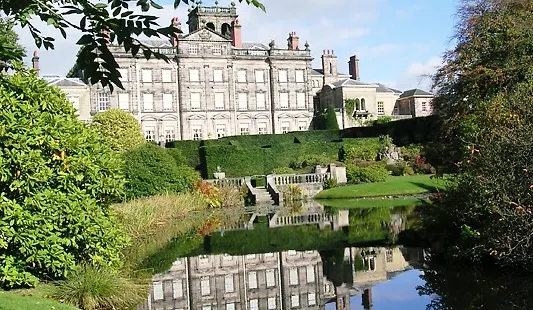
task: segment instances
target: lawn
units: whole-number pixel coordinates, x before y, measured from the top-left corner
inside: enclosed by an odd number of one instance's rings
[[[40,297],[32,296],[24,296],[17,292],[12,292],[0,291],[0,310],[20,310],[24,309],[35,310],[79,310],[78,308],[63,304],[53,300]]]
[[[434,192],[445,187],[445,181],[441,179],[432,178],[432,175],[415,175],[413,176],[391,176],[384,182],[360,184],[356,185],[341,186],[325,190],[318,193],[314,198],[319,199],[344,199],[370,197],[397,196],[415,195]]]
[[[317,199],[317,202],[324,206],[345,209],[356,208],[391,207],[389,208],[398,207],[419,206],[423,205],[427,205],[431,203],[428,199],[408,198],[387,199],[379,198],[351,198],[349,199]]]

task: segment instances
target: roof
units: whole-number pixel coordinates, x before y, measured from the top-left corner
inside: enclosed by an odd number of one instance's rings
[[[378,86],[376,90],[379,93],[396,93],[398,92],[382,84],[378,83],[376,83]],[[400,91],[399,93],[401,93]]]
[[[141,40],[141,44],[142,43],[150,47],[172,47],[171,43],[169,41],[165,40]]]
[[[243,49],[256,49],[265,50],[269,50],[269,47],[261,43],[251,42],[244,42],[242,43]]]
[[[48,83],[50,85],[66,87],[81,86],[85,86],[83,87],[89,86],[80,79],[78,78],[74,78],[54,77],[46,77],[46,76],[42,78],[45,79]]]
[[[322,68],[317,68],[315,69],[311,69],[311,74],[314,75],[324,75],[323,70]],[[348,76],[348,74],[337,72],[337,75],[344,76]]]
[[[431,96],[431,97],[435,96],[433,94],[419,89],[413,89],[405,91],[400,95],[399,99],[416,96],[427,97]]]
[[[368,86],[372,87],[373,85],[375,88],[376,84],[372,84],[361,82],[357,80],[352,79],[348,78],[350,79],[344,79],[337,81],[331,84],[335,87],[354,86]]]

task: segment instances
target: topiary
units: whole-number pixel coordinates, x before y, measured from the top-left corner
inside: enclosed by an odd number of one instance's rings
[[[295,172],[292,168],[288,167],[280,167],[272,170],[272,174],[276,174],[280,175],[287,174],[294,174]]]
[[[121,162],[119,157],[99,134],[78,120],[70,103],[61,91],[18,67],[18,72],[13,75],[0,75],[0,287],[9,288],[34,285],[39,278],[54,279],[61,278],[73,270],[80,263],[98,265],[119,266],[121,249],[127,245],[127,238],[115,224],[115,219],[109,211],[109,205],[121,197],[124,180],[120,172]]]
[[[120,109],[110,109],[110,110],[96,114],[91,123],[91,127],[93,127],[100,132],[100,134],[108,139],[112,148],[115,150],[120,151],[131,149],[145,142],[145,138],[141,132],[141,127],[139,123],[132,114]]]
[[[127,182],[125,186],[126,198],[128,199],[148,196],[165,193],[175,193],[193,189],[193,183],[201,179],[199,174],[191,168],[186,166],[178,166],[174,157],[165,149],[149,143],[146,143],[131,150],[127,150],[122,154],[125,162],[124,168],[124,172]]]
[[[346,171],[348,183],[356,184],[363,183],[382,182],[386,180],[388,176],[388,172],[386,168],[382,165],[378,164],[363,167],[352,165],[347,165]]]
[[[339,130],[339,127],[336,114],[335,109],[333,105],[331,105],[327,108],[326,112],[325,121],[325,129],[328,130]]]

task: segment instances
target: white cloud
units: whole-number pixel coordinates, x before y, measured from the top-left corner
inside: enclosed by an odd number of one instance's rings
[[[442,65],[442,58],[435,56],[430,58],[424,62],[415,62],[410,64],[393,85],[400,89],[404,89],[417,88],[422,89],[428,91],[431,89],[432,81],[432,77],[436,72],[438,68]]]

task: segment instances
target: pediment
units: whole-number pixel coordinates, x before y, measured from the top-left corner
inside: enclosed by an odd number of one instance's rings
[[[265,113],[260,113],[262,114],[257,114],[255,117],[255,119],[268,119],[269,117],[269,115]]]
[[[229,119],[230,117],[229,115],[221,113],[217,114],[211,117],[213,119]]]
[[[187,116],[187,120],[204,120],[207,118],[204,115],[200,114],[195,114],[193,115],[192,115],[188,117]]]
[[[280,118],[294,118],[294,116],[290,114],[284,113],[280,114],[279,113],[278,118],[282,119]]]
[[[141,121],[156,121],[159,119],[156,116],[152,115],[144,115],[141,117]]]
[[[160,118],[163,120],[177,120],[179,119],[176,115],[172,114],[167,114],[163,116]]]
[[[229,42],[230,40],[215,32],[207,28],[202,28],[184,36],[181,40],[184,41],[202,41],[223,42]]]
[[[237,119],[252,119],[252,116],[249,114],[239,114],[237,117]]]
[[[308,113],[299,113],[301,114],[297,114],[297,115],[293,117],[296,118],[307,118],[312,117],[312,115]]]

